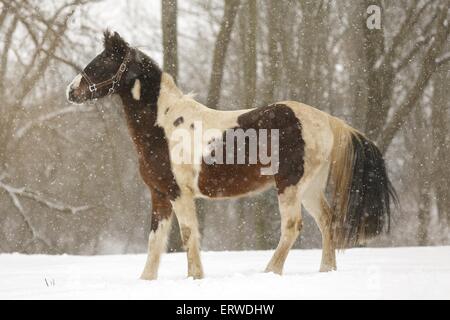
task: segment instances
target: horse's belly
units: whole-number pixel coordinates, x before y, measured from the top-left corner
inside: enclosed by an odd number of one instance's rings
[[[218,164],[210,165],[203,163],[198,176],[197,185],[198,189],[203,196],[210,198],[224,198],[242,196],[257,191],[259,191],[269,186],[273,183],[273,175],[261,175],[261,166],[257,165],[240,165]]]

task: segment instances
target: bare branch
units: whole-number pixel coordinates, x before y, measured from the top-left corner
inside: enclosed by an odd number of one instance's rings
[[[209,87],[208,94],[207,103],[209,107],[217,109],[220,98],[221,85],[222,85],[223,70],[225,63],[228,46],[231,39],[231,35],[236,15],[240,4],[240,0],[226,0],[225,3],[224,12],[219,33],[218,33],[215,45],[213,57],[213,62]]]
[[[446,44],[450,31],[449,25],[444,23],[447,18],[447,10],[440,10],[437,25],[440,26],[446,26],[443,28],[439,28],[433,42],[427,51],[423,60],[423,64],[420,70],[418,78],[414,86],[413,86],[404,102],[394,114],[391,121],[387,123],[378,142],[383,153],[386,151],[399,129],[404,124],[405,120],[420,98],[434,72],[438,66],[436,62],[437,55],[440,55],[442,50]]]
[[[413,49],[403,58],[403,60],[398,63],[397,62],[394,66],[395,72],[397,73],[404,69],[419,52],[419,51],[427,45],[435,35],[433,34],[425,38],[420,40],[415,44]]]
[[[391,46],[387,52],[383,57],[385,62],[390,64],[393,59],[396,52],[399,47],[402,46],[407,39],[407,33],[410,32],[413,27],[418,21],[420,19],[421,15],[426,8],[433,2],[430,0],[424,4],[417,12],[415,12],[420,2],[418,1],[414,2],[408,10],[407,10],[405,15],[406,17],[404,21],[399,29],[398,33],[394,37]],[[382,66],[379,62],[378,66]]]
[[[75,3],[80,3],[82,0],[76,0],[69,5],[65,5],[59,8],[51,20],[57,27],[57,31],[53,30],[54,26],[53,24],[47,26],[46,32],[42,39],[38,48],[35,52],[33,57],[29,66],[25,71],[21,80],[21,84],[20,89],[14,98],[15,104],[13,108],[14,112],[10,112],[7,116],[4,122],[5,124],[3,132],[3,137],[6,137],[10,135],[12,131],[12,127],[17,113],[24,100],[36,84],[39,79],[43,76],[44,72],[48,67],[51,61],[52,57],[59,45],[68,26],[68,21],[74,13],[74,9],[64,15],[63,21],[58,23],[57,21],[60,13],[66,8],[71,6]],[[35,61],[39,55],[43,47],[45,42],[48,42],[48,53],[38,62]],[[47,41],[50,36],[51,40]],[[54,35],[52,38],[50,34]]]
[[[450,62],[450,52],[447,52],[447,53],[436,59],[435,62],[438,67],[440,67],[446,64],[446,63]]]
[[[42,76],[43,72],[48,66],[53,54],[56,50],[61,41],[62,35],[66,31],[67,27],[67,23],[70,18],[74,13],[74,11],[70,11],[70,12],[66,14],[64,18],[64,22],[60,24],[59,30],[59,34],[55,34],[50,42],[48,46],[47,53],[46,57],[41,60],[37,65],[34,72],[24,74],[24,78],[22,80],[22,89],[20,93],[16,98],[16,99],[20,104],[25,98],[33,87],[36,81]],[[41,42],[39,50],[36,51],[32,60],[30,64],[29,71],[35,68],[34,67],[35,61],[43,48],[44,42],[46,38],[45,36]],[[55,33],[52,26],[48,26],[47,33],[47,37],[50,30]],[[57,18],[55,13],[54,20],[55,22]]]
[[[26,226],[30,231],[34,239],[38,240],[44,243],[47,247],[51,247],[50,242],[45,239],[39,235],[39,234],[31,222],[30,218],[28,216],[23,208],[17,195],[18,192],[22,191],[21,189],[17,189],[9,186],[3,183],[0,178],[0,188],[1,188],[7,192],[17,210],[18,210]]]
[[[2,27],[7,15],[7,10],[5,10],[5,7],[3,7],[0,14],[0,31]]]
[[[409,29],[414,12],[417,7],[419,3],[420,2],[414,2],[411,6],[406,12],[405,15],[405,19],[400,27],[398,32],[393,38],[392,44],[387,53],[383,56],[384,60],[389,62],[392,61],[394,55],[397,49],[401,44],[404,40],[406,31]],[[377,64],[380,65],[382,64]]]
[[[48,55],[50,55],[53,59],[62,63],[70,67],[77,73],[79,73],[83,68],[79,65],[71,61],[61,57],[54,53],[50,53],[48,50],[44,49],[41,50]]]
[[[70,113],[83,112],[82,113],[95,111],[95,108],[92,106],[88,106],[84,105],[82,106],[71,106],[61,109],[55,111],[41,116],[34,120],[29,122],[20,128],[15,132],[14,137],[17,140],[22,139],[29,130],[35,126],[39,126],[44,122],[49,121],[53,119]]]
[[[2,56],[0,62],[0,97],[3,97],[5,78],[7,70],[8,62],[7,64],[8,57],[12,42],[12,38],[17,26],[18,22],[18,20],[16,16],[15,16],[8,29],[6,33],[2,52]]]
[[[6,191],[12,199],[15,206],[23,215],[24,213],[24,209],[20,202],[19,197],[31,199],[46,206],[51,209],[63,212],[68,212],[72,214],[76,214],[80,212],[85,211],[90,209],[88,205],[78,207],[67,205],[61,202],[47,199],[37,192],[24,187],[20,188],[13,187],[4,183],[0,179],[0,188]]]
[[[396,70],[396,72],[399,72],[408,65],[413,58],[418,54],[421,49],[425,47],[436,35],[435,33],[430,33],[430,32],[439,13],[438,10],[429,20],[422,30],[422,35],[419,39],[417,43],[415,43],[413,48],[400,62],[396,62],[394,67]]]

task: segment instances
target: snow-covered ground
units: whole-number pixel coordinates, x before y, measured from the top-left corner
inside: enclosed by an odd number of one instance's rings
[[[339,271],[325,274],[318,272],[321,250],[293,250],[288,258],[283,276],[261,273],[273,252],[265,251],[227,252],[206,252],[202,254],[206,276],[204,280],[196,281],[185,278],[186,258],[184,254],[168,254],[163,257],[160,273],[160,279],[152,282],[138,280],[146,255],[103,256],[89,257],[63,256],[52,256],[0,255],[0,299],[264,299],[414,299],[418,298],[431,299],[450,299],[450,247],[427,247],[422,248],[366,249],[352,249],[338,255],[338,265]]]

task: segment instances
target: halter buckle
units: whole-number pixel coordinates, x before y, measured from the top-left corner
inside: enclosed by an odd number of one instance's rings
[[[127,67],[125,62],[124,62],[120,65],[119,70],[121,72],[125,72],[126,68]]]
[[[92,93],[96,91],[97,91],[97,89],[96,84],[91,84],[93,85],[89,85],[89,91]]]

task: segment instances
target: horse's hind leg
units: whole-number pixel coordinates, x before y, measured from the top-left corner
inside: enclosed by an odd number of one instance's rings
[[[314,218],[321,232],[322,236],[322,258],[321,263],[320,272],[327,272],[331,271],[336,270],[336,263],[335,250],[334,245],[332,239],[332,233],[331,226],[332,220],[331,211],[326,199],[322,193],[317,196],[313,196],[312,198],[306,199],[306,195],[303,203],[306,209]]]
[[[332,239],[332,231],[331,227],[332,223],[332,213],[324,194],[327,176],[328,172],[325,167],[317,177],[315,181],[305,192],[303,199],[303,204],[305,208],[314,218],[322,234],[322,257],[320,271],[323,272],[328,272],[336,269],[336,265],[335,248]]]
[[[281,194],[278,195],[279,206],[281,218],[281,237],[278,245],[266,269],[266,272],[273,272],[278,274],[282,274],[284,264],[290,249],[300,233],[302,227],[301,204],[298,186],[290,186],[284,190]]]
[[[319,223],[320,228],[322,235],[322,244],[323,244],[321,265],[320,272],[327,272],[337,270],[335,248],[332,237],[332,217],[331,210],[327,201],[323,195],[321,203],[322,207],[322,214]]]

